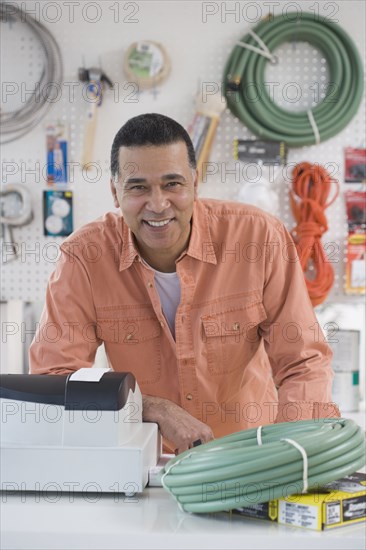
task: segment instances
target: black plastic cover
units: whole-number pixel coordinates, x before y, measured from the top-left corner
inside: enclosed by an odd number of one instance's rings
[[[65,410],[119,410],[123,408],[127,401],[129,390],[135,391],[135,378],[132,373],[110,372],[106,372],[102,377],[99,382],[88,382],[67,380],[65,398]]]
[[[47,404],[62,405],[68,410],[120,410],[125,406],[130,388],[134,393],[136,383],[135,378],[131,373],[115,372],[105,372],[99,382],[74,381],[70,380],[70,375],[50,375],[4,374],[0,375],[0,397],[17,401],[23,401]]]
[[[0,377],[0,398],[4,398],[19,401],[37,402],[47,404],[64,405],[65,397],[65,386],[68,375],[43,375],[9,374],[2,374]]]

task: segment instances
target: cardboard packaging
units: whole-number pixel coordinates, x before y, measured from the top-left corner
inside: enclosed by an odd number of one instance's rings
[[[257,504],[232,510],[236,514],[259,519],[265,519],[287,525],[295,526],[320,531],[365,521],[366,517],[366,473],[356,473],[327,484],[306,494],[298,494],[264,503]]]

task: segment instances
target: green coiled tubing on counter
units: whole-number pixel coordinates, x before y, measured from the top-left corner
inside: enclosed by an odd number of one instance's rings
[[[261,21],[253,30],[264,42],[271,53],[282,43],[288,41],[306,41],[320,50],[326,58],[329,70],[329,86],[325,98],[311,111],[319,131],[321,141],[327,140],[345,128],[356,113],[363,95],[363,68],[360,56],[351,37],[338,25],[325,18],[318,22],[313,14],[307,13],[289,13]],[[307,112],[291,112],[280,107],[273,102],[266,90],[264,76],[266,64],[272,62],[262,55],[236,45],[227,62],[223,77],[223,88],[229,109],[237,117],[255,134],[264,139],[286,142],[290,146],[296,147],[315,144],[316,140]],[[256,47],[260,47],[257,41],[248,33],[240,40]]]
[[[218,439],[184,452],[170,460],[165,466],[162,477],[162,484],[175,498],[184,511],[196,513],[218,512],[269,501],[303,491],[303,459],[299,450],[283,439],[288,438],[294,440],[305,449],[308,459],[308,489],[318,489],[322,485],[353,473],[365,465],[365,438],[363,430],[353,420],[337,418],[283,423],[264,426],[262,430],[262,445],[258,445],[256,428],[242,431]]]

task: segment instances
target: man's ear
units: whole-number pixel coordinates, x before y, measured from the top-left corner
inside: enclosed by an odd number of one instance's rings
[[[114,205],[117,209],[118,208],[120,207],[119,202],[117,196],[116,188],[115,183],[112,177],[110,179],[110,185],[111,191],[113,198]]]

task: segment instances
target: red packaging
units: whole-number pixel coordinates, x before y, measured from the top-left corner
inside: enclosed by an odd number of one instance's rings
[[[345,194],[347,217],[348,224],[350,229],[356,226],[364,226],[366,223],[366,191],[354,191],[348,190]]]
[[[345,183],[366,183],[366,149],[358,149],[349,147],[345,149]]]

